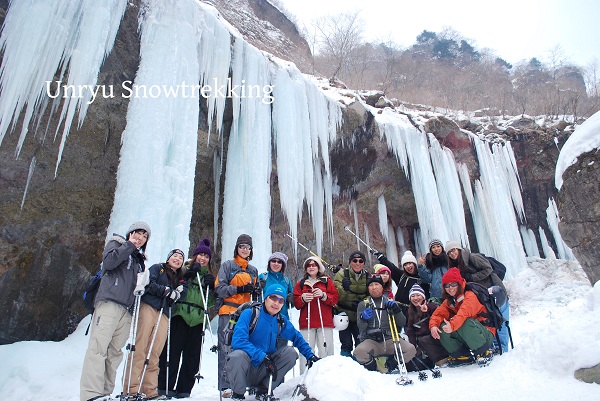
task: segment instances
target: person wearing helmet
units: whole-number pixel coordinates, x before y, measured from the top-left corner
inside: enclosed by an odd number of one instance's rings
[[[334,354],[333,343],[333,308],[338,301],[338,293],[333,282],[324,272],[324,267],[319,258],[311,256],[304,263],[305,274],[303,279],[299,280],[294,289],[294,306],[300,310],[299,325],[300,331],[305,340],[309,343],[313,352],[318,348],[318,355],[322,358]],[[303,374],[305,361],[301,356],[300,370]]]

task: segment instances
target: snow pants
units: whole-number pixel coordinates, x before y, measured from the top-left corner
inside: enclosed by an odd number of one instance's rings
[[[333,337],[333,328],[327,328],[323,329],[319,328],[309,329],[301,329],[300,331],[303,337],[307,342],[315,354],[322,358],[329,356],[334,354]],[[306,359],[300,354],[300,373],[302,374],[306,367]],[[318,348],[318,354],[315,352]],[[325,337],[322,336],[324,332]]]
[[[245,351],[239,350],[234,350],[227,355],[226,360],[226,367],[232,391],[239,394],[244,394],[247,387],[262,387],[267,390],[269,383],[269,376],[263,362],[258,366],[252,366],[250,357]],[[286,346],[277,350],[271,357],[277,369],[277,377],[273,379],[272,388],[274,389],[282,383],[287,372],[292,369],[296,362],[298,354],[294,348],[290,346]]]
[[[508,328],[505,323],[502,327],[502,329],[498,331],[498,335],[500,340],[500,344],[503,352],[509,352],[509,337]],[[505,319],[508,321],[510,320],[510,307],[507,299],[507,302],[499,309]]]
[[[491,332],[478,321],[472,318],[468,318],[458,329],[448,334],[442,330],[440,336],[440,341],[442,345],[448,352],[452,356],[465,347],[477,353],[480,353],[481,349],[491,347],[494,337]],[[446,324],[442,323],[441,328]]]
[[[356,359],[360,364],[365,365],[377,357],[384,356],[395,356],[394,343],[390,340],[380,342],[370,339],[366,339],[359,344],[355,349],[353,353]],[[403,358],[407,364],[416,354],[416,349],[414,345],[400,337],[400,345]]]
[[[225,343],[224,332],[229,323],[230,318],[230,314],[224,314],[218,316],[218,376],[218,386],[219,390],[230,389],[230,384],[225,367],[226,361],[226,357],[231,350],[231,346],[226,346]]]
[[[169,373],[168,380],[169,390],[178,393],[190,393],[195,383],[195,376],[198,371],[203,338],[203,325],[189,326],[181,316],[177,315],[172,317],[170,331]],[[167,347],[164,347],[163,351],[160,357],[159,365],[158,388],[162,390],[166,388],[167,374]],[[177,384],[175,389],[176,380]]]
[[[131,378],[129,383],[125,379],[124,392],[126,392],[129,385],[129,394],[135,394],[139,391],[146,395],[147,399],[158,395],[158,368],[159,358],[165,344],[168,328],[168,319],[165,314],[149,305],[142,302],[140,308],[138,325],[135,343],[135,351],[133,354],[133,361]],[[151,350],[150,347],[157,323],[158,321],[158,328]],[[126,372],[129,372],[129,364],[132,362],[129,356]],[[144,373],[145,359],[148,358],[148,364]],[[142,382],[142,374],[144,374]]]
[[[112,394],[115,386],[116,372],[123,356],[122,349],[125,345],[129,336],[132,317],[128,310],[123,306],[111,301],[100,301],[95,304],[95,310],[92,317],[91,332],[82,370],[80,382],[80,400],[85,401],[95,397]]]
[[[434,363],[444,359],[444,358],[448,357],[448,353],[445,348],[441,345],[440,341],[435,339],[430,335],[425,335],[417,338],[417,342],[419,346],[424,352],[430,360]]]

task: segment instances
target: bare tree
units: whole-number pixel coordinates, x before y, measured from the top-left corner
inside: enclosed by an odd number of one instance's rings
[[[334,62],[331,78],[336,78],[339,73],[349,66],[353,52],[363,43],[362,39],[364,22],[359,18],[359,11],[352,13],[344,13],[337,15],[324,16],[318,19],[313,23],[319,34],[320,44],[318,51],[330,59]]]

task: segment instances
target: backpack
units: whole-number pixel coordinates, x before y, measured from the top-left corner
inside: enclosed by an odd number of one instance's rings
[[[496,259],[492,257],[484,255],[486,258],[490,263],[493,269],[493,271],[502,281],[504,278],[507,270],[506,266]]]
[[[89,281],[83,294],[83,299],[84,305],[89,312],[92,313],[94,312],[94,305],[95,297],[98,291],[99,287],[103,274],[102,268],[101,268]]]
[[[249,327],[249,335],[255,330],[261,310],[262,303],[258,301],[249,301],[239,306],[235,312],[229,315],[229,321],[227,326],[224,330],[224,344],[227,346],[231,346],[234,329],[243,311],[250,308],[252,309],[252,314]],[[278,328],[278,332],[277,336],[278,338],[285,322],[280,313],[277,314]]]
[[[480,322],[483,325],[489,327],[494,327],[496,330],[496,340],[500,346],[500,340],[498,333],[499,330],[502,329],[505,323],[507,328],[511,343],[512,343],[512,337],[508,321],[504,318],[497,305],[494,296],[491,295],[486,287],[478,283],[472,282],[468,282],[465,287],[465,291],[472,291],[477,297],[480,303],[486,308],[487,312],[478,314],[479,317],[483,317],[485,320]],[[502,348],[500,347],[500,354],[502,354]]]

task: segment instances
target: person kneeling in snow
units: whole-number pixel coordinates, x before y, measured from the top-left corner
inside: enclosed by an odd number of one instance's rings
[[[374,275],[367,280],[370,297],[360,302],[357,309],[359,334],[361,342],[355,349],[353,354],[357,361],[367,369],[373,371],[377,370],[377,363],[375,358],[381,356],[388,356],[387,366],[389,371],[394,370],[398,362],[393,358],[395,353],[388,313],[392,312],[399,333],[406,322],[406,318],[403,314],[399,306],[395,301],[383,296],[383,281],[380,275]],[[401,349],[405,362],[409,361],[417,354],[414,345],[400,338]]]
[[[318,359],[313,352],[298,330],[290,323],[288,319],[280,314],[283,305],[286,301],[287,292],[281,285],[275,284],[264,288],[264,300],[253,331],[250,327],[252,316],[252,307],[242,312],[235,326],[232,339],[232,351],[226,356],[226,369],[230,384],[233,391],[232,400],[243,400],[246,387],[258,387],[257,399],[266,399],[270,380],[272,379],[272,390],[282,383],[285,375],[295,364],[298,357],[295,347],[299,350],[306,359],[309,369]],[[294,347],[288,345],[278,348],[276,342],[278,335],[292,342]]]
[[[442,279],[443,289],[442,294],[444,301],[434,312],[430,319],[429,326],[433,339],[439,339],[442,345],[448,352],[450,356],[448,360],[450,365],[456,366],[465,363],[471,363],[475,361],[481,365],[487,365],[491,359],[491,348],[495,333],[495,328],[483,326],[481,322],[486,319],[481,315],[487,313],[485,306],[480,303],[475,293],[471,291],[465,291],[466,282],[463,278],[458,268],[454,267],[448,270]]]

